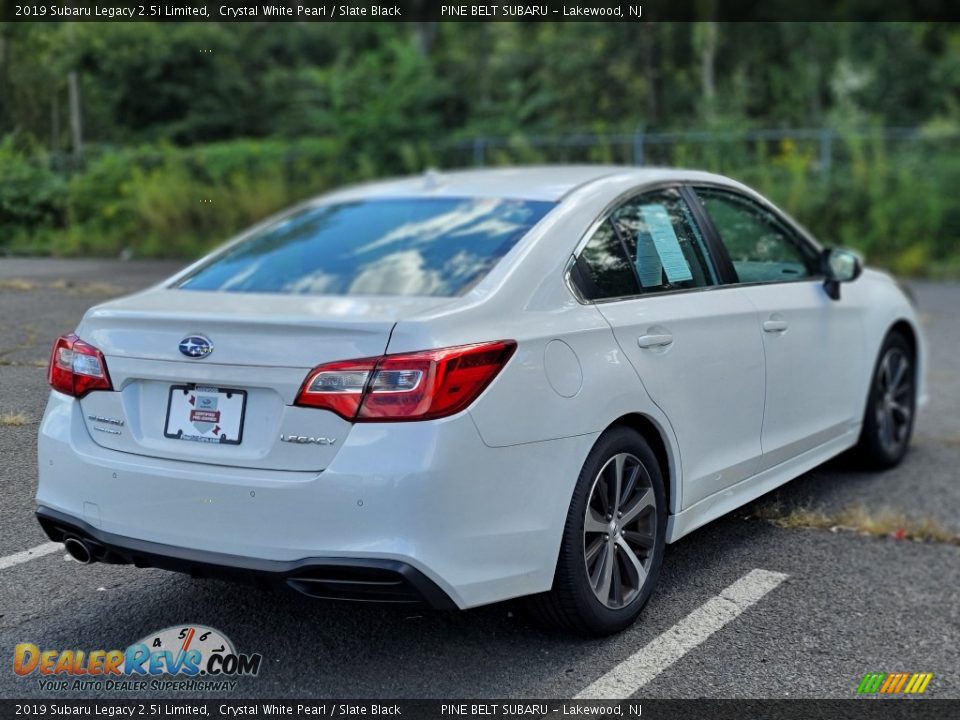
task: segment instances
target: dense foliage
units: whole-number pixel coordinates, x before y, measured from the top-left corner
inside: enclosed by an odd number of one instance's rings
[[[960,274],[960,135],[960,28],[944,23],[730,24],[695,23],[285,24],[17,23],[0,27],[0,251],[190,256],[275,209],[335,184],[378,176],[470,164],[479,157],[474,138],[500,138],[481,147],[486,163],[576,160],[632,162],[637,156],[628,139],[638,134],[702,130],[707,136],[679,136],[646,146],[644,161],[705,167],[740,178],[766,192],[827,241],[851,245],[904,273]],[[787,132],[767,140],[746,135],[751,128],[832,128],[827,165],[821,140]],[[83,146],[77,154],[71,125],[68,76],[77,73]],[[583,143],[549,142],[544,139],[586,132],[592,137]],[[881,128],[916,127],[915,136],[890,138]]]

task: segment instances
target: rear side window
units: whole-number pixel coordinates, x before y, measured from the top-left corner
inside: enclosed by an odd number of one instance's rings
[[[467,292],[553,207],[553,203],[501,199],[409,198],[368,200],[315,207],[297,212],[218,254],[179,283],[180,288],[192,290],[343,295],[454,296]]]
[[[609,220],[601,225],[582,252],[578,265],[583,271],[583,294],[590,299],[625,297],[636,295],[638,291],[637,279],[620,237]]]
[[[628,201],[614,210],[597,229],[578,258],[575,270],[575,281],[585,298],[593,300],[617,298],[668,291],[698,288],[717,284],[717,276],[708,255],[705,243],[687,205],[676,190],[664,190],[643,194]]]

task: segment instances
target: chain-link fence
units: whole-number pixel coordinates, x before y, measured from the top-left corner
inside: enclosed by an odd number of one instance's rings
[[[506,136],[477,136],[470,139],[437,143],[433,149],[444,166],[482,166],[534,161],[556,162],[597,162],[644,166],[675,166],[683,164],[699,167],[728,164],[741,165],[750,160],[765,160],[787,153],[798,153],[808,159],[810,168],[827,175],[835,163],[849,160],[850,145],[887,144],[936,147],[960,139],[958,132],[935,133],[907,127],[891,127],[842,131],[828,128],[762,129],[712,131],[645,132],[639,129],[630,133],[577,133],[546,135],[530,135],[519,133]]]

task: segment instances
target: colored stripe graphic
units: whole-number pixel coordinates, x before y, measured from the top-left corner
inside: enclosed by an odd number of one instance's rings
[[[907,685],[904,691],[905,693],[916,694],[922,694],[926,689],[932,679],[932,673],[914,673]]]
[[[885,673],[866,673],[856,691],[859,694],[872,694],[878,692],[886,675]]]
[[[881,688],[880,693],[893,694],[899,693],[907,679],[908,675],[907,673],[893,673],[889,675]]]
[[[933,677],[933,673],[913,673],[899,672],[897,673],[866,673],[856,689],[856,694],[874,694],[878,693],[890,695],[902,693],[913,694],[923,694]]]

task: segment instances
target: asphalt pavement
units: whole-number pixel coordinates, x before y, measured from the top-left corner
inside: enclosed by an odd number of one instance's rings
[[[578,638],[541,630],[529,622],[514,602],[463,612],[412,611],[361,605],[320,603],[296,595],[124,566],[78,565],[60,549],[29,559],[16,554],[48,543],[35,520],[36,433],[47,395],[45,366],[53,338],[75,326],[87,306],[157,282],[177,268],[171,263],[2,259],[0,269],[0,659],[0,698],[49,697],[34,677],[18,678],[8,663],[16,643],[31,642],[46,648],[122,648],[154,631],[177,624],[202,624],[222,630],[241,652],[261,652],[265,663],[257,677],[243,679],[235,692],[195,693],[212,697],[467,698],[571,698],[619,667],[629,674],[636,655],[651,647],[666,647],[677,656],[634,691],[639,698],[852,698],[866,672],[928,672],[934,675],[924,697],[960,699],[960,547],[948,541],[922,542],[850,530],[782,527],[756,517],[756,508],[776,504],[787,516],[794,509],[814,510],[828,516],[857,505],[867,514],[893,511],[951,534],[960,533],[960,315],[960,284],[914,283],[930,345],[930,402],[918,420],[913,450],[900,468],[884,473],[864,473],[845,457],[829,462],[746,508],[733,512],[668,547],[659,587],[637,625],[620,635],[602,640]],[[682,635],[724,591],[757,569],[787,576],[692,644]],[[57,697],[95,697],[95,692],[76,692]],[[137,693],[104,693],[103,695],[137,699]],[[188,698],[194,693],[174,692],[169,698]]]

